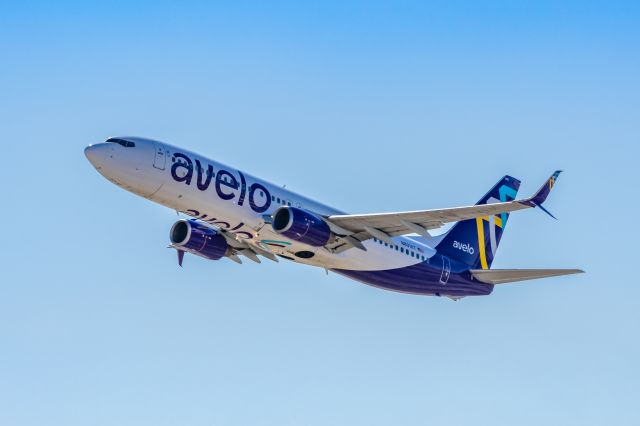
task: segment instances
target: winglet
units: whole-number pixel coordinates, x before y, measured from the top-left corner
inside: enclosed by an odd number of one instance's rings
[[[185,252],[183,250],[175,249],[177,250],[178,262],[179,266],[182,267],[184,256]]]
[[[545,209],[542,205],[546,200],[558,177],[562,171],[557,169],[553,174],[543,185],[535,194],[534,196],[527,200],[530,204],[540,208],[543,211],[553,218],[556,219],[549,211]]]

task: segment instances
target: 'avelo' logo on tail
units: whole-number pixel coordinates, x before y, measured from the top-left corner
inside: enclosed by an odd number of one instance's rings
[[[453,241],[453,247],[457,249],[472,255],[474,254],[475,250],[470,244],[466,243],[461,243],[457,241]]]

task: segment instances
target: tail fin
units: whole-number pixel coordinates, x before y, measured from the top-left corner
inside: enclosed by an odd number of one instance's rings
[[[489,269],[496,253],[500,240],[505,228],[509,216],[508,212],[502,214],[458,222],[445,236],[436,247],[438,253],[466,264],[475,269]],[[502,178],[476,205],[515,200],[520,184],[519,180],[507,175]]]

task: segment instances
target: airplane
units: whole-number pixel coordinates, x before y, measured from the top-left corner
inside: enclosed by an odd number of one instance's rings
[[[280,258],[325,269],[372,286],[393,291],[420,295],[443,296],[456,300],[467,296],[490,295],[495,285],[533,279],[581,273],[581,269],[490,269],[511,212],[537,207],[553,217],[543,206],[561,171],[556,171],[531,198],[516,199],[520,181],[508,175],[502,178],[473,206],[414,211],[364,214],[348,214],[241,171],[187,150],[154,140],[140,137],[110,137],[103,142],[87,146],[83,152],[97,171],[110,181],[128,191],[172,209],[189,217],[175,221],[169,232],[170,247],[177,251],[178,263],[182,267],[185,252],[211,260],[226,258],[238,263],[245,259],[260,263],[262,258],[277,262]],[[432,230],[455,222],[448,232],[435,236]]]

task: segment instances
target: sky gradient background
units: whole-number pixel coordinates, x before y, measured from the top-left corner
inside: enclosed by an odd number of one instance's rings
[[[3,194],[0,296],[0,425],[422,425],[426,424],[559,425],[638,424],[640,417],[638,231],[638,161],[640,137],[640,8],[637,2],[433,2],[348,3],[233,2],[233,6],[198,2],[111,2],[109,7],[59,1],[7,3],[0,14],[0,125],[4,158],[0,173]],[[506,172],[522,179],[521,194],[532,194],[555,168],[565,170],[547,204],[558,222],[537,211],[516,212],[510,221],[493,267],[582,267],[585,275],[498,287],[491,296],[454,301],[386,292],[290,262],[237,265],[231,261],[210,262],[187,255],[184,270],[177,267],[174,252],[165,248],[176,213],[125,192],[105,180],[85,161],[83,147],[114,135],[141,135],[183,146],[349,212],[357,213],[446,207],[473,203]]]

